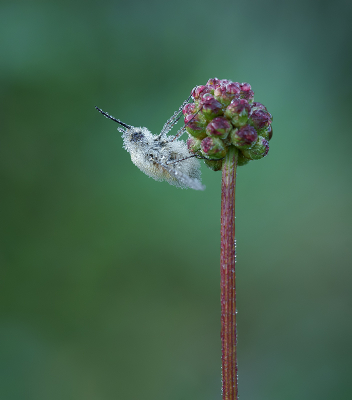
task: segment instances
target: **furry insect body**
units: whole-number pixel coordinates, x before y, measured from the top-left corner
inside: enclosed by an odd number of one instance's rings
[[[146,127],[135,127],[128,125],[113,117],[96,107],[103,115],[119,124],[118,131],[122,133],[124,147],[130,154],[132,162],[143,172],[150,177],[158,181],[166,181],[170,184],[182,188],[191,188],[197,190],[204,190],[205,188],[201,183],[201,174],[199,161],[189,151],[184,141],[176,140],[180,134],[179,132],[176,136],[167,136],[166,134],[179,119],[177,112],[167,122],[159,135],[153,135]]]

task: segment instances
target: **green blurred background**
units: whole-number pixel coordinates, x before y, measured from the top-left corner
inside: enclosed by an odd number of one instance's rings
[[[257,100],[265,104],[274,117],[274,135],[268,157],[239,169],[237,193],[237,261],[239,357],[239,391],[242,400],[316,400],[352,398],[352,354],[351,185],[352,3],[348,0],[311,2],[183,0],[176,2],[153,0],[89,2],[88,1],[4,1],[0,6],[1,243],[0,400],[137,400],[220,400],[220,310],[219,295],[220,175],[202,167],[205,192],[183,190],[149,179],[133,165],[113,122],[104,119],[94,108],[95,104],[130,125],[146,126],[156,134],[194,87],[214,76],[252,84]]]

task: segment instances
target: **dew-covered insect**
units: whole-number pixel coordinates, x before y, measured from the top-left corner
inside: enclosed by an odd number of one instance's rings
[[[174,137],[166,135],[182,116],[182,108],[189,102],[190,98],[188,98],[166,123],[161,131],[159,135],[153,135],[147,128],[130,126],[111,116],[97,107],[94,107],[106,117],[116,122],[120,125],[117,129],[122,135],[124,147],[130,154],[132,162],[143,172],[147,175],[158,181],[166,181],[170,184],[182,188],[191,188],[197,190],[204,190],[205,188],[201,183],[201,175],[199,162],[195,155],[190,153],[185,142],[178,139],[185,131],[185,127],[181,128]]]

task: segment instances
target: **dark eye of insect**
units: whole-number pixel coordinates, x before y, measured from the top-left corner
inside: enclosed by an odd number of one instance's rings
[[[144,136],[142,132],[138,131],[131,133],[131,141],[133,142],[137,142],[141,140]]]
[[[176,153],[170,153],[169,158],[170,161],[175,160],[179,157],[178,156]]]
[[[158,146],[161,147],[165,147],[166,143],[165,141],[157,141]]]

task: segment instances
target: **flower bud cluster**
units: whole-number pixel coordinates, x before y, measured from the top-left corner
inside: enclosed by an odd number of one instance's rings
[[[247,164],[251,160],[257,160],[266,156],[269,150],[269,141],[272,137],[272,116],[262,104],[254,101],[254,93],[248,83],[239,83],[224,79],[212,78],[206,84],[195,87],[192,92],[193,103],[186,104],[183,109],[184,120],[189,137],[187,144],[189,151],[204,158],[207,166],[216,171],[222,169],[222,162],[230,146],[234,146],[239,150],[238,166]]]

